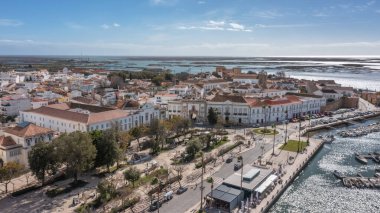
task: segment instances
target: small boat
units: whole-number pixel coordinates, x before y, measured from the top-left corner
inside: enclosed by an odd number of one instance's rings
[[[336,178],[341,179],[345,178],[344,177],[344,175],[336,170],[334,170],[333,174]]]
[[[368,163],[367,159],[359,155],[356,155],[355,158],[357,161],[363,164],[368,164]]]

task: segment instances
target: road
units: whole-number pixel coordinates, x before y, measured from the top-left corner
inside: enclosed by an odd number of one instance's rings
[[[200,184],[195,188],[189,188],[188,191],[183,194],[178,196],[174,196],[172,200],[167,203],[163,204],[163,205],[160,209],[161,212],[173,213],[184,212],[195,206],[200,200],[201,195]],[[226,178],[234,173],[233,166],[236,159],[231,163],[223,165],[220,170],[216,172],[213,176],[214,180],[214,187],[219,186],[222,182],[224,177]],[[249,164],[253,162],[258,158],[262,151],[259,145],[243,153],[242,154],[244,160],[244,164]],[[211,185],[204,180],[204,187],[205,187],[203,195],[206,196],[211,190]],[[267,141],[264,145],[264,153],[270,149],[272,145]]]

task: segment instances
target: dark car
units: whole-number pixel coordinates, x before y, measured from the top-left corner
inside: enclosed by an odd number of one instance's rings
[[[230,157],[226,159],[226,163],[230,163],[234,160],[232,159],[234,158]]]
[[[180,186],[176,192],[177,195],[178,193],[178,195],[183,193],[187,191],[188,188],[186,187],[181,186],[181,188]]]
[[[154,211],[158,209],[160,206],[161,208],[161,202],[157,201],[159,200],[154,200],[151,204],[149,208],[150,211]]]
[[[241,163],[238,163],[234,164],[234,169],[235,171],[239,170],[242,166],[242,164]]]

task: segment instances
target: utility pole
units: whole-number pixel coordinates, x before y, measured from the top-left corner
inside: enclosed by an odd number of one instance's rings
[[[203,186],[204,170],[204,156],[202,152],[201,153],[201,157],[202,165],[201,172],[202,170],[201,175],[201,184],[200,188],[201,192],[201,202],[200,211],[204,210],[203,209],[203,192],[204,186]]]
[[[288,112],[286,109],[286,113],[285,128],[285,144],[287,144],[287,132],[288,118]]]
[[[274,149],[275,145],[276,135],[276,123],[273,124],[274,131],[273,136],[274,134],[273,142],[273,146],[272,155],[275,155]]]
[[[240,189],[242,193],[243,191],[243,196],[244,194],[242,185],[243,181],[243,165],[244,167],[243,160],[243,156],[240,155],[238,158],[238,160],[241,160],[241,174]],[[241,208],[241,205],[239,205],[240,207],[238,208]]]
[[[307,145],[309,145],[310,134],[311,122],[311,112],[309,112],[309,124],[308,129],[309,127],[307,134]]]
[[[299,131],[298,138],[299,139],[298,142],[298,153],[300,153],[300,140],[301,126],[301,119],[300,117],[299,124],[299,129],[298,127]]]

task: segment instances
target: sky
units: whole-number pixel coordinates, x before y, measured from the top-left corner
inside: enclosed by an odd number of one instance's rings
[[[380,55],[380,0],[67,0],[63,1],[41,0],[0,0],[0,55],[105,55],[138,56],[279,56],[337,56]]]

